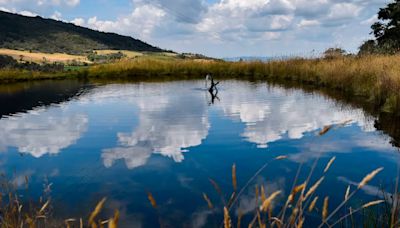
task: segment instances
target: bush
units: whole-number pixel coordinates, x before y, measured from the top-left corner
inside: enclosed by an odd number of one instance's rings
[[[15,66],[16,64],[17,66],[17,61],[12,58],[12,57],[4,55],[0,55],[0,68],[11,67],[11,68]]]
[[[345,56],[346,52],[346,51],[340,48],[329,48],[323,53],[324,57],[324,58],[328,59],[332,59],[339,58]]]

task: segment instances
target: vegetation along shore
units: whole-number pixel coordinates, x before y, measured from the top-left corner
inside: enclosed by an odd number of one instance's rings
[[[89,67],[78,67],[74,70],[51,71],[51,67],[46,71],[36,71],[21,69],[7,69],[0,71],[0,81],[4,83],[18,81],[44,79],[90,78],[143,80],[144,79],[201,79],[209,72],[217,78],[229,79],[272,80],[276,82],[282,82],[289,81],[312,85],[323,88],[330,88],[351,95],[363,97],[367,101],[373,104],[382,111],[400,114],[400,77],[398,73],[400,69],[400,55],[367,55],[365,56],[345,56],[334,58],[326,58],[310,59],[298,58],[286,60],[276,60],[268,62],[229,62],[210,60],[161,59],[153,58],[124,59],[110,63],[94,65]]]
[[[38,17],[32,18],[1,12],[0,19],[15,24],[3,29],[6,33],[0,36],[0,70],[0,83],[6,83],[20,81],[51,79],[92,78],[133,80],[156,79],[178,80],[183,79],[201,79],[211,72],[216,78],[225,79],[264,80],[284,83],[289,82],[312,85],[316,88],[327,88],[345,93],[346,95],[361,97],[367,102],[371,103],[380,111],[395,114],[400,114],[400,96],[398,92],[400,88],[400,71],[398,50],[400,50],[399,31],[399,26],[394,26],[398,16],[397,2],[379,10],[378,15],[379,21],[371,26],[374,39],[366,41],[361,45],[357,55],[349,54],[339,48],[331,48],[325,51],[324,55],[316,58],[296,58],[267,61],[269,62],[251,61],[229,62],[211,58],[196,54],[178,54],[170,51],[157,48],[137,40],[111,33],[103,33],[66,23]],[[65,44],[58,34],[67,34],[87,43],[94,44],[83,49],[78,46],[68,45],[74,47],[64,51]],[[32,32],[36,25],[57,37],[46,45],[35,43],[43,33]],[[22,37],[10,43],[8,37]],[[26,28],[25,23],[35,24],[32,28]],[[32,33],[28,37],[25,33],[27,29],[31,29]],[[55,54],[63,52],[67,54]]]

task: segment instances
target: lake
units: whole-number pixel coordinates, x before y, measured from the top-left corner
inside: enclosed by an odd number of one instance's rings
[[[377,119],[360,108],[333,99],[318,93],[312,93],[297,89],[290,89],[262,82],[255,82],[228,80],[220,82],[218,96],[212,96],[205,88],[204,81],[113,83],[93,83],[74,81],[35,82],[0,87],[0,158],[1,170],[18,186],[22,200],[36,199],[42,195],[45,187],[52,200],[52,206],[57,215],[63,218],[88,216],[95,206],[104,197],[108,197],[103,212],[106,216],[111,216],[115,208],[121,210],[121,227],[157,227],[161,224],[165,227],[219,227],[222,221],[222,201],[211,183],[210,178],[218,184],[227,200],[232,192],[232,164],[236,165],[238,189],[242,188],[265,163],[269,164],[246,188],[231,211],[233,217],[241,211],[244,223],[250,221],[256,206],[255,187],[263,185],[267,194],[281,189],[283,193],[275,205],[284,204],[298,172],[298,184],[303,182],[318,158],[311,182],[318,180],[330,159],[337,156],[316,194],[322,197],[328,195],[332,211],[343,199],[348,185],[355,189],[358,183],[365,175],[379,167],[385,167],[350,203],[356,207],[363,203],[381,198],[390,193],[382,193],[381,188],[391,193],[398,171],[399,152],[393,145],[391,136],[377,129]],[[206,193],[217,209],[209,210],[202,194]],[[152,208],[147,197],[150,191],[157,202],[157,209]],[[309,226],[320,223],[317,213],[307,222]],[[330,131],[320,137],[319,132],[327,126],[331,126]],[[25,177],[29,177],[29,191],[25,190]],[[283,160],[273,160],[278,156],[288,156]]]

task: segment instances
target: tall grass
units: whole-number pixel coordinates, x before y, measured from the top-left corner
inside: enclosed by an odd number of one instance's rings
[[[174,80],[179,79],[202,79],[209,72],[217,78],[224,79],[268,80],[280,83],[293,82],[311,85],[321,88],[328,88],[335,91],[340,91],[352,96],[359,96],[371,103],[384,112],[400,114],[400,63],[400,55],[389,56],[372,55],[359,57],[342,57],[330,59],[301,59],[277,60],[269,62],[231,62],[207,60],[189,60],[165,59],[146,57],[130,60],[125,59],[117,62],[93,66],[89,68],[71,72],[62,72],[52,75],[35,72],[0,71],[0,81],[66,78],[76,78],[127,79],[135,80],[162,79]]]
[[[42,227],[81,227],[79,228],[87,227],[96,228],[101,227],[116,228],[119,221],[119,212],[117,209],[111,218],[105,219],[100,216],[100,214],[106,202],[106,198],[104,198],[100,201],[89,215],[78,218],[73,218],[61,219],[55,216],[57,212],[53,210],[53,203],[50,192],[51,192],[50,188],[51,184],[46,183],[41,197],[37,200],[31,199],[27,199],[21,191],[23,191],[28,196],[30,192],[29,185],[29,179],[26,175],[24,184],[25,189],[21,190],[15,181],[10,181],[9,178],[2,174],[0,178],[0,228],[20,228],[27,227],[31,228]]]
[[[317,174],[316,167],[322,153],[318,153],[308,174],[303,179],[299,177],[303,164],[299,164],[299,168],[295,177],[288,195],[284,197],[284,189],[273,190],[265,188],[263,184],[255,185],[255,190],[254,210],[242,214],[239,202],[244,193],[259,175],[271,164],[281,162],[287,159],[286,155],[277,156],[268,161],[255,172],[245,184],[241,185],[236,174],[240,171],[236,164],[232,164],[231,175],[232,190],[229,194],[224,188],[224,193],[216,180],[209,179],[210,185],[214,188],[214,192],[202,193],[204,204],[212,215],[220,221],[220,227],[228,228],[237,227],[257,227],[261,228],[272,227],[282,228],[323,227],[359,227],[360,222],[365,227],[385,227],[392,228],[400,226],[400,212],[398,187],[399,181],[399,176],[396,181],[396,186],[393,194],[383,194],[384,199],[375,200],[362,203],[354,208],[349,207],[349,202],[354,199],[357,193],[368,185],[384,168],[378,167],[365,175],[354,187],[349,185],[343,193],[343,200],[339,202],[331,201],[329,197],[319,190],[329,173],[335,166],[336,157],[332,157],[325,165],[321,171]],[[63,219],[55,217],[57,212],[53,210],[53,203],[50,192],[50,184],[45,184],[42,197],[34,203],[21,200],[18,188],[18,183],[13,182],[3,175],[0,180],[1,187],[0,196],[0,228],[39,227],[88,227],[95,228],[102,227],[117,228],[121,215],[117,209],[111,218],[102,218],[101,213],[107,201],[106,197],[101,199],[93,209],[86,216]],[[160,209],[163,205],[156,202],[157,195],[147,192],[148,203],[155,209],[160,228],[165,226],[166,222],[163,218]],[[326,126],[319,133],[317,137],[323,137],[333,129],[343,126],[342,123],[335,126]],[[25,183],[26,193],[29,193],[29,179],[25,176]],[[175,224],[178,228],[182,224]],[[218,197],[208,197],[214,195]]]
[[[255,185],[255,197],[253,210],[245,214],[241,213],[241,206],[237,201],[242,197],[242,193],[249,190],[250,183],[254,181],[257,176],[271,164],[287,159],[287,156],[282,155],[274,158],[263,165],[243,186],[238,186],[237,173],[239,171],[234,163],[232,166],[232,193],[222,192],[222,191],[217,181],[210,179],[210,183],[216,191],[202,194],[206,205],[211,213],[219,217],[220,227],[228,228],[237,227],[256,227],[260,228],[273,227],[281,228],[324,227],[360,227],[360,223],[365,227],[383,227],[392,228],[400,226],[400,217],[398,185],[398,180],[397,178],[394,194],[387,194],[383,194],[385,198],[366,202],[360,204],[353,209],[349,203],[356,195],[361,190],[367,187],[370,182],[379,175],[383,168],[378,168],[368,173],[354,186],[349,185],[343,193],[343,200],[339,202],[330,201],[330,197],[318,190],[326,178],[329,174],[329,170],[333,167],[336,157],[332,157],[326,164],[322,172],[317,174],[315,168],[319,160],[319,155],[315,160],[308,174],[303,181],[297,174],[293,182],[292,188],[287,196],[283,198],[283,189],[273,190],[269,189],[271,193],[267,194],[264,185]],[[336,126],[328,126],[324,128],[319,132],[319,136],[323,136],[334,127],[338,127],[343,126],[340,124]],[[151,195],[150,203],[156,211],[158,208],[153,195]],[[216,199],[221,199],[214,202],[209,198],[213,195],[217,195]],[[303,166],[300,163],[298,171],[299,174]],[[312,177],[316,177],[317,181],[312,181]],[[391,195],[391,198],[386,197]]]
[[[241,197],[244,190],[248,190],[249,184],[260,173],[258,172],[239,190],[237,185],[236,172],[236,164],[232,165],[232,182],[233,184],[232,193],[228,194],[224,194],[216,181],[210,179],[210,183],[214,188],[217,195],[221,198],[221,202],[212,202],[207,194],[203,192],[203,197],[210,212],[220,216],[220,227],[228,228],[237,227],[253,227],[264,228],[268,227],[287,228],[316,227],[320,228],[325,227],[359,227],[359,223],[366,227],[384,227],[391,228],[400,226],[399,194],[394,194],[390,200],[388,198],[366,202],[361,204],[355,208],[349,207],[348,204],[351,199],[383,170],[383,168],[378,168],[367,174],[359,181],[357,186],[351,188],[350,185],[343,194],[343,201],[339,202],[330,202],[329,196],[317,195],[318,191],[336,157],[333,157],[326,165],[324,171],[316,182],[311,182],[310,177],[315,174],[313,168],[310,172],[309,177],[302,181],[296,178],[293,182],[293,186],[289,194],[286,198],[281,197],[283,194],[283,190],[277,190],[267,195],[263,185],[255,185],[255,201],[254,210],[245,215],[241,213],[241,210],[237,200]],[[153,195],[149,192],[149,202],[155,210],[159,210],[157,204]],[[287,158],[285,156],[279,156],[266,163],[267,165]],[[162,218],[158,214],[161,228],[163,223]],[[250,216],[247,223],[243,219],[244,216]],[[216,205],[221,205],[220,209],[216,208]],[[264,165],[261,170],[266,169]],[[353,218],[358,215],[358,219]],[[332,211],[328,210],[333,207]]]
[[[371,102],[378,108],[385,112],[396,113],[400,114],[400,63],[400,56],[377,56],[347,57],[329,59],[294,59],[273,61],[265,63],[261,62],[242,62],[204,61],[182,60],[165,61],[146,58],[135,60],[123,60],[119,62],[91,67],[86,73],[89,77],[122,78],[155,78],[175,79],[202,78],[205,74],[210,73],[219,78],[229,78],[259,80],[273,80],[283,83],[286,81],[292,81],[303,84],[311,84],[319,87],[323,87],[341,91],[347,94],[364,97],[365,100]]]

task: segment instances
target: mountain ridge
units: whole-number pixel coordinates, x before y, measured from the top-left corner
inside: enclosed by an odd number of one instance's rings
[[[124,50],[146,52],[166,52],[162,49],[151,45],[138,39],[113,33],[103,32],[79,26],[74,24],[41,17],[39,16],[31,17],[0,11],[0,48],[4,48],[37,52],[52,53],[83,54],[89,53],[95,50],[105,50],[109,49],[116,50]]]

